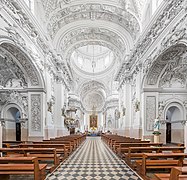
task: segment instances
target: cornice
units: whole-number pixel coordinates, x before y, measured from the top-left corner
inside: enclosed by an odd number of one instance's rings
[[[140,27],[139,23],[135,17],[130,13],[124,9],[123,9],[116,7],[112,7],[111,5],[96,3],[86,3],[82,4],[77,4],[72,7],[71,6],[64,8],[62,8],[51,17],[49,18],[48,25],[48,31],[52,39],[54,38],[56,33],[63,27],[70,23],[83,20],[89,20],[93,21],[96,20],[100,20],[109,21],[119,25],[120,27],[128,30],[131,34],[134,40],[139,36],[140,31]]]
[[[2,6],[3,7],[1,10],[1,11],[5,11],[13,20],[16,25],[17,23],[17,27],[26,34],[27,38],[36,46],[38,47],[38,50],[40,50],[44,57],[47,57],[50,52],[51,56],[53,59],[51,62],[54,67],[57,67],[69,74],[68,77],[69,77],[69,81],[72,81],[72,77],[69,73],[68,67],[64,64],[62,65],[64,66],[59,66],[62,62],[61,58],[60,60],[59,58],[49,42],[48,38],[45,33],[40,26],[35,18],[32,14],[28,9],[24,1],[20,1],[12,0],[13,1],[5,0],[1,0]]]
[[[164,2],[163,8],[161,12],[159,11],[161,13],[156,14],[150,26],[147,27],[147,28],[136,44],[135,48],[132,51],[132,52],[128,58],[127,63],[123,64],[122,65],[117,74],[115,79],[118,81],[120,81],[120,77],[121,79],[124,72],[124,69],[130,69],[140,60],[143,55],[151,45],[160,35],[163,31],[175,18],[179,13],[179,12],[183,10],[183,4],[184,0],[169,0],[166,2]]]

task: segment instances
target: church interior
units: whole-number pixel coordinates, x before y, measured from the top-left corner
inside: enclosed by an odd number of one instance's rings
[[[0,154],[0,179],[5,180],[9,179],[60,180],[92,179],[115,180],[139,180],[143,179],[166,180],[187,180],[187,153],[185,155],[187,144],[187,0],[0,0]]]

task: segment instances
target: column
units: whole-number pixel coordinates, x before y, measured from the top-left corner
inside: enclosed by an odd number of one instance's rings
[[[53,110],[54,108],[52,107],[53,105],[49,103],[55,103],[53,102],[52,101],[52,78],[50,74],[48,73],[50,72],[46,72],[45,74],[46,78],[46,90],[47,88],[46,97],[46,107],[45,114],[46,112],[45,128],[45,139],[49,139],[55,137],[54,129],[54,125],[53,118],[54,120],[53,113],[54,115],[54,110]],[[49,106],[51,106],[51,110],[49,110]]]
[[[125,136],[130,136],[130,131],[132,112],[132,107],[131,92],[131,87],[130,83],[126,83],[124,86],[124,108],[126,108],[125,114],[124,117],[124,124],[125,132]]]
[[[62,115],[62,109],[64,106],[65,95],[64,97],[65,89],[65,87],[63,83],[61,82],[56,82],[54,86],[55,103],[54,106],[54,120],[55,132],[57,137],[68,135],[69,133],[67,129],[64,125],[64,117]]]

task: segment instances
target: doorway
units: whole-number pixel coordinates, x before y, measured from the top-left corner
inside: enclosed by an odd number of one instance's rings
[[[16,141],[21,141],[21,126],[20,122],[16,122]]]
[[[20,117],[21,119],[20,115],[20,111],[15,107],[11,107],[7,110],[6,114],[7,124],[7,128],[8,130],[6,134],[6,140],[15,141],[15,140],[17,141],[21,141],[21,128]]]
[[[172,106],[168,108],[166,115],[166,143],[178,143],[182,142],[184,138],[183,135],[183,129],[181,125],[181,123],[176,123],[182,119],[182,117],[181,110],[176,106]],[[177,133],[177,137],[176,135]]]
[[[166,143],[171,143],[171,122],[167,122],[166,125]]]

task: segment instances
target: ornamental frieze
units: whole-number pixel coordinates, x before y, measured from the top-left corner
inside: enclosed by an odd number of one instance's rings
[[[79,28],[81,29],[74,30],[65,34],[61,40],[59,44],[59,46],[62,48],[60,49],[63,53],[64,52],[73,44],[78,42],[76,41],[81,41],[90,39],[93,40],[109,41],[110,42],[115,46],[122,52],[125,53],[126,51],[125,42],[120,36],[113,32],[109,30],[102,28]]]
[[[129,67],[130,68],[137,61],[142,58],[142,57],[147,50],[148,46],[149,48],[154,41],[155,43],[155,41],[163,31],[169,24],[179,13],[185,7],[183,3],[186,0],[170,0],[167,2],[168,4],[162,12],[158,17],[155,22],[150,28],[145,35],[146,36],[142,36],[137,43],[136,47],[135,48],[131,54],[128,59],[130,60]],[[116,76],[119,79],[121,75],[122,77],[123,71],[119,71],[120,74]],[[123,69],[123,66],[120,68]],[[164,43],[164,42],[162,43],[163,45]],[[181,31],[181,33],[180,36],[182,33]],[[164,40],[165,41],[166,43],[166,40]]]
[[[5,43],[0,46],[3,48],[7,51],[13,56],[15,57],[18,62],[19,60],[19,62],[25,70],[27,72],[29,79],[30,77],[31,85],[34,86],[38,86],[39,84],[39,80],[36,74],[36,70],[34,66],[30,61],[28,57],[24,56],[26,55],[22,53],[19,49],[14,46],[10,44],[5,44]]]
[[[165,74],[163,71],[161,78],[160,86],[164,86],[162,85],[166,83],[164,82],[170,81],[174,76],[176,77],[181,75],[178,74],[177,76],[177,72],[180,73],[180,72],[178,71],[183,69],[179,68],[179,64],[181,64],[182,63],[178,61],[183,59],[182,57],[185,52],[186,52],[187,48],[183,45],[177,45],[172,47],[167,50],[157,58],[154,62],[147,75],[147,84],[150,85],[154,85],[157,83],[159,76],[160,78],[161,73],[165,67]],[[182,79],[184,79],[184,77],[181,76]]]
[[[123,9],[109,5],[103,4],[88,4],[82,5],[84,4],[79,5],[81,4],[70,7],[69,7],[62,9],[55,14],[50,18],[49,23],[47,27],[49,33],[52,39],[58,31],[60,29],[64,26],[68,24],[82,19],[85,20],[104,20],[112,22],[119,25],[124,28],[128,30],[131,34],[134,40],[137,38],[140,32],[140,27],[137,20],[136,19],[133,15]]]
[[[83,42],[76,44],[72,47],[71,46],[71,50],[70,48],[68,52],[67,50],[67,54],[64,56],[66,56],[66,60],[67,62],[70,61],[70,58],[73,52],[74,51],[80,47],[86,46],[89,45],[98,45],[106,47],[112,51],[113,52],[114,52],[117,59],[117,60],[121,60],[122,54],[122,52],[120,51],[112,45],[111,44],[107,42],[95,41],[87,41]]]
[[[2,56],[0,56],[0,86],[10,88],[20,88],[27,87],[27,80],[25,76],[25,75],[21,69],[17,64],[10,54],[6,52],[2,49],[0,47],[0,53]],[[3,55],[5,57],[2,57]]]
[[[42,113],[41,106],[41,95],[39,94],[32,94],[31,97],[31,129],[32,131],[36,131],[41,132],[41,111]]]
[[[145,114],[146,122],[146,130],[148,131],[152,131],[153,129],[154,120],[156,117],[156,97],[154,96],[147,96],[146,99],[146,116]]]

